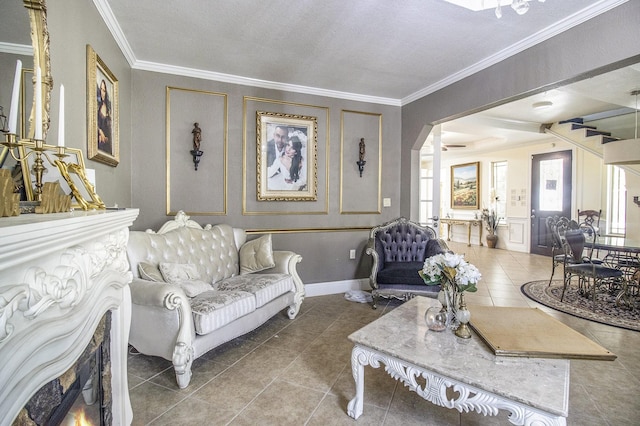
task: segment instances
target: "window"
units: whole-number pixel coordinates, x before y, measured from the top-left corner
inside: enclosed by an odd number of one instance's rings
[[[433,150],[433,146],[429,144],[425,144],[420,152],[420,159],[419,210],[419,223],[423,225],[429,225],[433,224],[432,217],[439,214],[434,211],[433,188],[434,182],[434,178],[433,174],[434,170],[434,163],[433,159],[434,155]]]
[[[620,235],[624,236],[626,232],[626,190],[625,171],[618,167],[609,165],[607,168],[607,207],[608,212],[607,217],[607,233],[613,235]]]
[[[490,200],[492,204],[490,208],[495,209],[497,215],[500,219],[499,224],[506,224],[507,187],[507,161],[491,162],[491,187]]]

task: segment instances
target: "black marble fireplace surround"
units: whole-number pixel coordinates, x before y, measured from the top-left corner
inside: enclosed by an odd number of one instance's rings
[[[65,373],[45,385],[30,399],[13,424],[17,426],[56,426],[62,424],[71,409],[78,398],[83,398],[82,393],[83,388],[93,374],[98,381],[94,386],[97,390],[97,399],[92,410],[99,411],[100,422],[94,426],[112,425],[111,397],[110,344],[111,322],[111,314],[109,310],[103,317],[98,325],[91,341],[75,364]],[[98,373],[94,375],[96,368]]]

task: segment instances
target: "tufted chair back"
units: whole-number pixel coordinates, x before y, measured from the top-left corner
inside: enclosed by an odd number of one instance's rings
[[[244,232],[239,235],[235,235],[240,231],[225,224],[208,226],[204,229],[190,226],[178,227],[165,232],[159,231],[159,233],[151,232],[131,231],[128,244],[127,251],[131,269],[135,277],[139,277],[138,264],[143,261],[157,266],[160,262],[183,263],[191,263],[198,267],[202,281],[214,283],[239,273],[239,258],[236,240],[244,238]]]
[[[391,226],[378,228],[375,233],[375,247],[382,265],[387,262],[420,262],[424,260],[428,254],[430,247],[429,241],[436,245],[433,249],[438,249],[435,231],[427,227],[420,227],[415,224],[404,219],[404,220],[395,221]]]

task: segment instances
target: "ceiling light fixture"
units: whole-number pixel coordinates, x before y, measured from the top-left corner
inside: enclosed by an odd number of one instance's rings
[[[554,105],[553,104],[551,101],[539,101],[541,102],[536,102],[532,104],[532,107],[535,109],[545,109],[550,107]]]
[[[510,6],[519,15],[524,15],[530,8],[529,2],[534,0],[444,0],[452,4],[466,8],[473,11],[480,11],[495,8],[495,15],[499,20],[502,16],[502,6]],[[538,0],[538,2],[543,3],[546,1],[544,0]]]
[[[638,95],[640,95],[640,90],[633,90],[630,94],[635,97],[635,130],[634,139],[619,140],[610,142],[603,145],[603,160],[605,164],[616,165],[621,165],[640,164],[640,139],[638,139]]]

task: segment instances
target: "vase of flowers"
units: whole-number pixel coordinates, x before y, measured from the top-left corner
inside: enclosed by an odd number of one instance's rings
[[[479,270],[473,265],[465,261],[463,255],[451,253],[443,253],[427,258],[424,263],[423,269],[417,272],[422,278],[426,285],[441,285],[442,299],[439,295],[443,308],[447,308],[448,316],[447,321],[450,325],[456,321],[461,324],[456,330],[456,335],[467,338],[471,336],[466,325],[470,318],[470,314],[466,307],[463,295],[464,291],[474,292],[478,291],[476,285],[481,278]],[[458,315],[459,311],[466,311]]]
[[[493,209],[490,210],[486,208],[482,210],[482,219],[485,225],[486,230],[488,231],[488,235],[486,237],[487,244],[489,248],[495,248],[498,238],[497,234],[497,230],[499,219]]]

